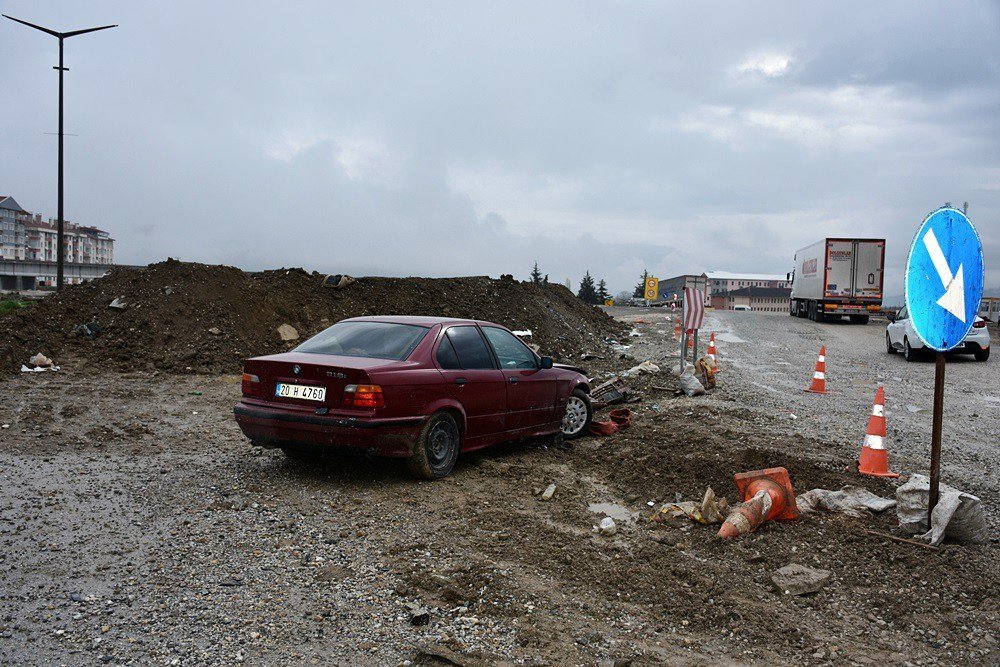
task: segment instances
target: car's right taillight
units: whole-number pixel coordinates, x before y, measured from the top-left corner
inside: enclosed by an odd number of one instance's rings
[[[972,324],[973,328],[985,328],[986,324],[985,320],[981,320],[979,321],[975,321],[973,325]]]
[[[242,375],[241,389],[244,396],[259,396],[260,383],[260,379],[257,375],[244,372]]]
[[[344,391],[342,405],[346,407],[368,408],[370,409],[385,407],[384,395],[381,386],[377,385],[359,385],[352,384],[345,386]]]

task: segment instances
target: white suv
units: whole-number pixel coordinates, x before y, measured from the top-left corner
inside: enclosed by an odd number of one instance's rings
[[[895,317],[890,316],[890,322],[887,326],[886,333],[886,348],[889,355],[902,351],[907,361],[913,361],[924,351],[925,345],[916,333],[913,327],[906,307],[904,306]],[[977,361],[985,361],[989,358],[990,346],[990,336],[984,318],[976,317],[972,327],[961,345],[953,349],[950,353],[965,354],[973,354]]]

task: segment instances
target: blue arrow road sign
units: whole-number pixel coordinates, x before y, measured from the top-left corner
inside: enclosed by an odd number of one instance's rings
[[[916,235],[908,257],[905,281],[906,303],[914,330],[929,348],[939,351],[947,351],[961,344],[974,322],[978,312],[984,284],[984,267],[982,245],[974,226],[962,212],[951,208],[940,208],[926,217]]]

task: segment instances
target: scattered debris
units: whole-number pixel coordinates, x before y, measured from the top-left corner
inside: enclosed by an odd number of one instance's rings
[[[288,342],[298,340],[299,338],[299,334],[296,328],[288,324],[283,324],[276,329],[282,341]]]
[[[912,539],[905,538],[872,530],[865,530],[865,533],[871,535],[881,537],[895,541],[920,547],[934,551],[939,551],[944,547],[935,546]]]
[[[517,330],[511,331],[515,336],[522,337],[532,337],[532,332],[529,328],[528,330]]]
[[[415,626],[419,626],[428,625],[430,618],[430,611],[426,608],[416,603],[409,603],[408,605],[410,623]]]
[[[328,287],[334,289],[341,289],[357,281],[356,279],[348,275],[340,274],[325,275],[321,283],[323,287]]]
[[[820,510],[834,512],[839,512],[852,516],[859,517],[867,515],[869,511],[879,513],[896,506],[897,500],[882,498],[862,488],[853,486],[845,486],[838,491],[822,489],[813,489],[798,496],[795,501],[799,511],[804,514]]]
[[[642,373],[657,373],[661,370],[657,365],[649,361],[645,361],[633,367],[628,370],[621,373],[619,377],[628,378],[636,376]]]
[[[727,501],[725,497],[717,499],[712,488],[708,487],[701,502],[693,501],[680,501],[663,505],[659,512],[652,517],[653,522],[664,523],[673,518],[686,517],[691,520],[704,525],[722,523],[727,507]]]
[[[211,335],[218,336],[222,334],[222,330],[217,327],[212,327],[207,330]]]
[[[630,427],[633,412],[626,408],[613,409],[609,413],[609,421],[597,422],[592,421],[590,427],[590,433],[597,435],[611,435],[622,429]]]
[[[617,376],[591,390],[590,396],[593,404],[598,405],[605,405],[619,403],[625,400],[630,391],[621,378]]]
[[[112,301],[108,306],[109,310],[110,309],[121,311],[125,310],[127,308],[127,304],[118,297],[115,297]]]
[[[701,383],[694,375],[693,370],[687,367],[681,375],[679,380],[680,384],[680,392],[689,397],[697,396],[705,394],[705,388]]]
[[[694,372],[705,390],[715,389],[716,384],[715,376],[717,369],[713,360],[706,356],[699,359],[694,365]]]
[[[91,322],[86,323],[75,326],[72,330],[73,335],[80,335],[89,340],[98,336],[102,330],[95,317]]]
[[[795,502],[795,496],[786,468],[777,467],[735,474],[734,479],[743,502],[735,507],[726,519],[717,535],[723,539],[734,539],[740,536],[754,531],[767,520],[795,520],[799,518],[799,512]]]
[[[37,367],[46,368],[53,366],[53,361],[41,353],[37,353],[29,359],[29,364]]]
[[[988,540],[989,534],[985,511],[979,498],[942,483],[939,487],[939,499],[933,510],[930,527],[927,521],[930,479],[926,476],[914,473],[906,483],[896,489],[897,513],[900,528],[903,532],[915,535],[914,539],[937,546],[947,537],[961,543],[982,543]]]
[[[832,571],[813,568],[797,564],[789,564],[775,571],[771,576],[771,580],[775,587],[782,593],[796,596],[819,592],[832,578]]]
[[[594,360],[602,360],[606,358],[604,356],[592,353],[585,352],[580,355],[581,360],[585,361]]]
[[[557,487],[555,483],[551,483],[541,494],[541,498],[543,501],[547,501],[551,500],[555,493]]]
[[[617,531],[617,526],[613,518],[609,517],[605,517],[600,523],[598,527],[600,534],[608,536],[614,535]]]

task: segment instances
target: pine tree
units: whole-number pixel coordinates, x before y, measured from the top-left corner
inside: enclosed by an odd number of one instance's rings
[[[539,269],[537,261],[536,261],[530,275],[532,283],[537,284],[542,284],[542,275]]]
[[[596,293],[599,303],[603,304],[604,302],[610,298],[610,294],[607,289],[606,282],[603,278],[597,283]]]
[[[580,299],[589,304],[597,304],[597,294],[594,281],[588,270],[581,281],[579,290],[577,295]]]
[[[649,276],[648,271],[644,270],[642,277],[638,285],[634,288],[633,297],[636,298],[644,298],[645,292],[645,285],[646,281]]]

